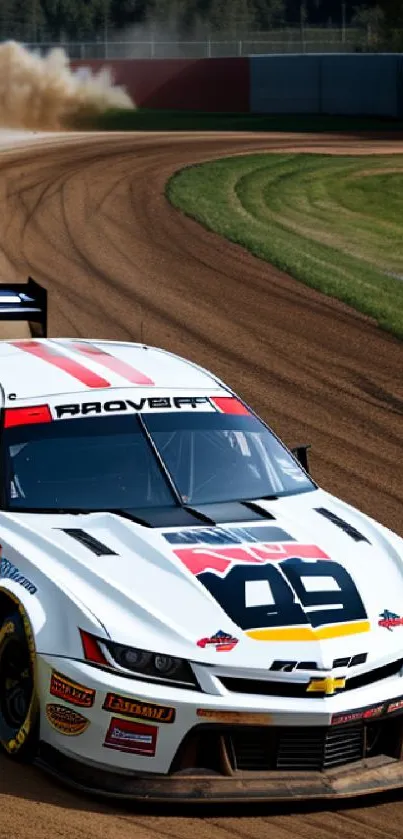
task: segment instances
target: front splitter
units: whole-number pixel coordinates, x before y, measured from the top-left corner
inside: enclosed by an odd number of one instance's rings
[[[231,776],[208,774],[195,774],[152,775],[124,774],[87,764],[65,755],[47,744],[41,743],[40,751],[36,764],[65,784],[92,795],[125,800],[200,804],[205,803],[233,803],[237,801],[255,803],[348,798],[373,794],[403,788],[403,761],[384,756],[380,756],[352,763],[345,767],[319,772],[259,772],[237,773]]]

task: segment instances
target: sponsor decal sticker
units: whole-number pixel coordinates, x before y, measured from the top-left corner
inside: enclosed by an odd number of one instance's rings
[[[363,719],[370,719],[375,718],[379,716],[383,713],[384,705],[383,703],[382,705],[371,708],[368,709],[364,711],[363,715]]]
[[[1,557],[0,564],[0,578],[6,578],[15,581],[27,590],[29,594],[34,595],[37,591],[37,587],[28,579],[23,575],[17,567],[4,557]]]
[[[227,711],[223,711],[212,709],[197,709],[197,716],[212,722],[219,722],[231,724],[254,725],[270,725],[272,722],[272,717],[270,714],[262,713]]]
[[[238,643],[238,639],[220,630],[212,636],[203,638],[197,641],[197,646],[203,649],[209,646],[214,646],[217,652],[230,652]]]
[[[158,728],[129,720],[113,717],[111,720],[103,745],[104,747],[149,757],[155,757],[158,732]]]
[[[260,543],[286,540],[295,541],[286,532],[276,526],[257,525],[246,527],[207,527],[189,528],[185,530],[168,531],[163,534],[164,538],[171,544],[179,546],[184,545],[195,545],[200,544],[216,546],[225,545],[240,545],[250,543]]]
[[[385,708],[385,703],[374,706],[340,713],[332,716],[331,721],[331,725],[347,724],[361,720],[368,720],[375,719],[383,715]]]
[[[388,714],[394,712],[403,710],[403,697],[401,697],[396,699],[392,702],[388,704],[387,711]]]
[[[111,711],[125,716],[151,720],[161,723],[173,723],[176,715],[176,709],[172,707],[163,706],[155,704],[151,704],[144,701],[111,693],[107,693],[103,706],[103,710]]]
[[[379,616],[378,625],[387,629],[392,632],[395,627],[403,626],[403,617],[400,617],[399,615],[388,610],[384,610]]]
[[[95,689],[90,689],[69,679],[56,671],[52,671],[50,685],[50,694],[71,704],[81,707],[89,708],[93,706],[96,693]]]
[[[100,415],[111,415],[115,414],[166,411],[186,411],[193,410],[214,411],[207,397],[196,396],[165,397],[152,397],[133,399],[116,399],[103,402],[97,401],[56,405],[52,409],[55,419],[63,419]]]
[[[331,725],[345,724],[361,720],[363,717],[363,711],[352,711],[337,715],[331,717]]]
[[[71,709],[61,705],[48,703],[46,706],[46,717],[54,729],[66,736],[76,736],[82,734],[88,728],[90,721],[79,713]]]

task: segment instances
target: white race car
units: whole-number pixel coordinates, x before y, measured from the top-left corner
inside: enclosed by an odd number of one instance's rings
[[[35,338],[0,342],[1,476],[0,519],[0,741],[11,758],[28,758],[79,788],[127,798],[192,801],[260,800],[344,796],[403,786],[403,539],[318,487],[308,475],[305,446],[291,453],[245,403],[211,373],[163,350],[125,342]],[[30,319],[46,333],[46,293],[32,281],[26,286],[2,286],[0,317]]]

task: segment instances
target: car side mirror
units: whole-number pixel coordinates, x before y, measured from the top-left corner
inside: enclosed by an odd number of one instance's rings
[[[310,473],[308,457],[308,450],[312,446],[309,444],[304,444],[299,446],[298,446],[291,449],[292,454],[294,455],[300,464],[309,475]]]

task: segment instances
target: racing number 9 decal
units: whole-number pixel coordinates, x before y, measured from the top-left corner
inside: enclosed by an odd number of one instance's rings
[[[329,623],[349,622],[367,619],[367,614],[362,599],[351,577],[345,569],[339,564],[330,560],[317,560],[312,564],[305,563],[298,558],[287,560],[281,567],[305,609],[309,612],[310,622],[314,627]],[[321,586],[314,587],[319,578]]]
[[[281,561],[281,552],[277,554],[276,561],[263,560],[261,546],[259,551],[243,549],[241,558],[239,549],[224,551],[195,548],[175,551],[177,555],[197,577],[234,623],[257,640],[269,640],[271,630],[288,627],[284,640],[308,640],[317,637],[336,637],[340,635],[368,631],[370,627],[363,602],[352,578],[341,565],[329,559],[323,558],[306,560],[297,556],[300,548],[302,555],[307,556],[306,546],[298,546],[294,544],[292,548],[294,555]],[[294,637],[290,634],[289,627],[297,628]],[[298,627],[307,627],[302,634],[298,634]],[[314,631],[326,626],[325,634]],[[266,638],[260,630],[269,630]],[[334,626],[334,632],[327,629]]]
[[[269,564],[249,566],[239,564],[232,567],[224,578],[210,572],[199,575],[200,582],[205,586],[231,619],[243,630],[257,628],[287,626],[307,623],[307,612],[311,626],[316,627],[325,624],[347,622],[365,619],[367,615],[361,598],[352,579],[342,566],[329,560],[317,560],[311,563],[296,558],[284,561],[280,566]],[[254,591],[261,592],[262,602],[266,588],[267,600],[256,605],[248,605],[248,589],[253,591],[251,583],[259,583]]]

